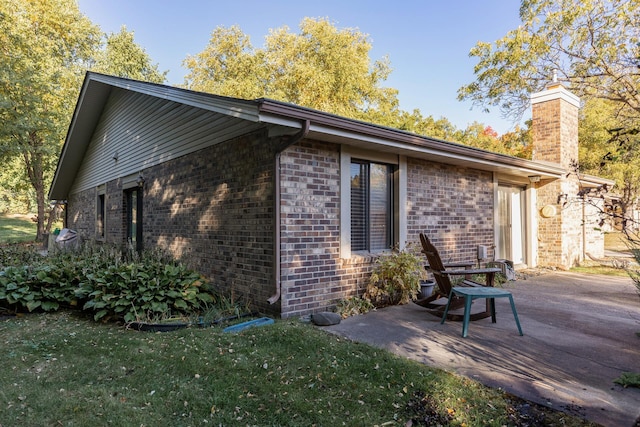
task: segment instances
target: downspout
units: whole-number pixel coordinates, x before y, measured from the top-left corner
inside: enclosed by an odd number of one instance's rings
[[[293,145],[308,135],[310,122],[307,118],[302,124],[301,130],[297,133],[288,137],[276,148],[275,159],[274,182],[274,250],[274,272],[275,294],[266,300],[272,305],[276,303],[281,298],[281,266],[280,262],[281,230],[281,208],[280,204],[281,190],[280,184],[281,180],[281,154],[284,150]]]

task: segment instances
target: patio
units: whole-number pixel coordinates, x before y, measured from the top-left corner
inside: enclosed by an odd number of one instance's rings
[[[492,387],[500,388],[519,397],[588,419],[606,426],[634,426],[640,415],[640,388],[625,388],[612,382],[624,372],[640,372],[640,323],[640,299],[630,278],[578,274],[566,272],[550,272],[504,285],[512,292],[524,335],[519,337],[508,299],[496,299],[497,323],[493,324],[489,318],[469,323],[468,338],[461,338],[462,323],[449,321],[441,326],[440,319],[427,313],[425,309],[415,304],[391,307],[346,319],[325,329],[359,342],[383,348],[414,360],[466,376]],[[477,300],[474,306],[484,303]]]

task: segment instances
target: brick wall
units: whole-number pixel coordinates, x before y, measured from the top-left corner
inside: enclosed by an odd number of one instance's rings
[[[340,195],[338,191],[340,180],[340,154],[338,145],[305,141],[288,149],[282,156],[282,277],[282,317],[298,316],[332,308],[342,298],[363,294],[377,257],[354,254],[350,259],[340,259]],[[490,247],[493,243],[493,174],[408,158],[407,218],[408,243],[419,244],[418,234],[424,230],[432,237],[447,261],[476,261],[477,245],[481,243]]]
[[[143,203],[143,236],[145,248],[159,247],[168,250],[211,279],[214,285],[231,293],[238,298],[250,299],[256,307],[265,312],[278,313],[279,305],[271,306],[266,301],[275,291],[273,280],[273,170],[275,161],[265,134],[257,133],[229,141],[144,170],[145,183]],[[120,179],[107,182],[106,242],[124,245],[126,231],[123,188]],[[85,239],[94,237],[96,193],[94,189],[69,197],[69,227],[78,229]]]
[[[269,312],[276,308],[268,305],[267,300],[275,291],[272,281],[273,271],[273,172],[275,161],[265,134],[260,132],[235,139],[165,163],[144,171],[146,182],[144,202],[144,247],[159,247],[168,249],[173,253],[190,261],[194,268],[211,278],[213,284],[251,302],[260,309]]]
[[[286,150],[281,156],[281,213],[282,317],[307,314],[323,310],[333,305],[346,295],[353,295],[356,291],[356,278],[349,268],[342,268],[340,257],[340,165],[339,145],[310,141],[303,141]]]
[[[92,189],[79,193],[69,195],[66,213],[66,226],[78,232],[82,240],[91,239],[95,236],[96,224],[96,214],[97,194],[96,189]]]
[[[553,206],[556,210],[556,215],[549,217],[538,216],[538,265],[567,269],[577,264],[582,260],[585,241],[583,234],[583,222],[583,210],[582,201],[578,198],[579,182],[574,172],[557,180],[537,183],[537,211],[548,205]],[[573,172],[578,159],[578,102],[571,101],[571,95],[562,87],[556,85],[550,88],[558,91],[541,102],[534,101],[532,106],[533,160],[558,163],[567,170]]]
[[[282,291],[280,303],[270,307],[266,301],[275,291],[273,280],[273,174],[274,158],[264,134],[253,134],[144,170],[144,245],[148,248],[159,246],[186,260],[220,287],[248,297],[263,311],[288,317],[304,315],[333,308],[342,298],[363,294],[376,257],[354,255],[351,259],[340,259],[340,149],[338,145],[305,140],[287,149],[281,156],[281,287]],[[433,239],[446,261],[475,261],[478,243],[491,247],[493,240],[493,202],[492,175],[488,173],[408,158],[407,221],[409,243],[418,243],[418,233],[425,231]],[[122,185],[118,179],[107,183],[106,235],[109,242],[123,244],[126,229]],[[95,233],[95,214],[96,192],[92,190],[71,196],[69,203],[70,225],[90,237]]]
[[[465,262],[477,260],[477,245],[485,245],[489,248],[488,257],[493,259],[494,229],[494,205],[493,178],[491,173],[409,158],[408,165],[407,217],[409,242],[419,243],[419,233],[424,232],[436,246],[444,262]]]

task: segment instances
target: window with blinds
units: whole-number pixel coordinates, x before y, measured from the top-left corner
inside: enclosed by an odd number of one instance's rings
[[[351,165],[351,251],[372,251],[388,249],[392,246],[393,215],[393,166],[389,165],[353,159]]]

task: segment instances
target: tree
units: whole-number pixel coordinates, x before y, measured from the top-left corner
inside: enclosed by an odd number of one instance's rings
[[[54,170],[56,161],[69,121],[79,85],[79,77],[99,39],[99,30],[79,11],[75,0],[0,0],[0,123],[0,156],[6,159],[17,157],[22,159],[27,177],[36,194],[37,208],[37,239],[45,232],[46,203],[46,189]]]
[[[507,153],[513,156],[530,160],[532,157],[532,138],[531,127],[532,121],[529,120],[525,123],[526,127],[522,128],[518,124],[513,131],[505,133],[499,137],[501,145],[505,148]]]
[[[480,42],[471,50],[470,56],[479,59],[475,69],[476,81],[460,88],[458,94],[459,100],[471,100],[477,105],[498,106],[504,116],[518,119],[528,107],[530,94],[543,90],[556,71],[560,80],[570,87],[573,92],[585,99],[597,98],[610,100],[618,105],[624,117],[636,117],[640,116],[640,75],[638,66],[640,54],[640,2],[632,0],[522,0],[520,11],[522,25],[494,43]]]
[[[159,83],[164,83],[167,72],[160,72],[143,49],[134,43],[134,34],[123,27],[119,33],[106,36],[80,12],[75,0],[0,0],[0,123],[0,157],[5,168],[13,168],[11,173],[0,174],[0,181],[6,190],[32,195],[16,177],[25,177],[32,188],[37,209],[37,239],[49,231],[53,217],[47,208],[46,191],[51,181],[85,71],[93,65],[94,71]],[[25,205],[30,205],[30,198],[14,197]],[[15,203],[4,203],[5,206],[16,207]],[[16,159],[21,159],[21,168],[16,163]]]
[[[31,211],[31,205],[35,200],[33,188],[29,183],[28,177],[26,177],[23,165],[23,160],[16,156],[12,158],[8,157],[2,161],[2,167],[0,170],[0,213],[25,213]]]
[[[154,83],[165,83],[168,71],[160,72],[157,64],[153,64],[151,59],[144,49],[135,43],[134,38],[134,32],[127,31],[126,27],[122,26],[119,33],[112,33],[106,37],[106,41],[103,49],[96,54],[96,61],[92,69],[94,71],[126,78],[151,82]]]
[[[300,23],[300,34],[292,34],[286,26],[272,31],[266,36],[265,48],[253,48],[249,38],[238,27],[224,28],[220,27],[213,31],[210,42],[201,53],[186,58],[184,64],[190,71],[185,80],[185,87],[194,90],[249,99],[266,97],[357,119],[366,120],[385,125],[393,125],[399,113],[397,95],[397,90],[380,86],[392,72],[387,58],[373,62],[369,58],[371,46],[367,36],[355,29],[338,29],[327,20],[306,18]]]
[[[400,111],[396,118],[387,118],[388,125],[398,129],[418,134],[449,141],[457,141],[459,131],[449,120],[443,117],[437,120],[430,116],[424,117],[418,109],[414,109],[411,113],[404,111]]]
[[[354,29],[337,29],[329,21],[306,18],[300,23],[300,34],[292,34],[287,27],[271,30],[263,48],[255,48],[237,25],[229,28],[219,27],[213,31],[209,43],[201,53],[186,58],[184,64],[190,71],[185,80],[185,87],[215,94],[250,99],[266,97],[435,138],[461,143],[508,154],[526,156],[528,152],[525,146],[516,144],[516,135],[510,142],[514,146],[505,146],[496,133],[486,126],[474,122],[466,131],[459,130],[445,118],[435,119],[431,116],[424,116],[417,108],[410,112],[399,109],[397,90],[381,86],[391,73],[388,57],[373,63],[369,57],[371,45],[366,35]]]
[[[616,181],[615,192],[617,198],[614,213],[618,211],[621,218],[617,218],[623,227],[630,226],[633,218],[631,213],[640,192],[640,153],[636,148],[640,142],[640,137],[637,125],[629,128],[622,127],[618,114],[616,103],[607,100],[597,99],[592,99],[585,104],[581,112],[579,127],[580,150],[579,155],[580,170],[584,172],[603,176]]]

